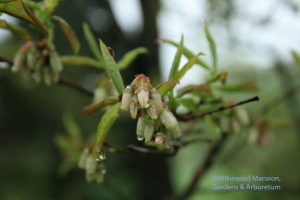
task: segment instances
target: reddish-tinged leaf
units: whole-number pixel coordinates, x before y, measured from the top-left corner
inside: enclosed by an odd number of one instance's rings
[[[18,18],[26,21],[34,25],[43,31],[47,34],[48,32],[47,28],[41,23],[38,19],[26,6],[22,0],[14,0],[10,1],[0,1],[0,12],[6,13],[7,14]]]
[[[80,49],[80,44],[78,39],[74,32],[70,26],[65,20],[58,16],[53,16],[53,19],[58,22],[58,23],[66,36],[67,39],[70,44],[72,49],[74,53],[78,53],[78,52]]]

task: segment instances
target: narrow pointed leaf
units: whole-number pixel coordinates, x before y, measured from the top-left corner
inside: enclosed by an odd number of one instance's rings
[[[31,11],[26,6],[22,0],[12,0],[10,1],[6,0],[2,1],[4,0],[0,1],[0,12],[2,12],[7,14],[18,18],[26,21],[34,25],[40,29],[47,34],[48,33],[47,29]]]
[[[103,40],[99,40],[100,44],[101,54],[102,55],[105,66],[105,68],[115,87],[119,93],[120,94],[122,94],[124,89],[123,79],[122,78],[120,72],[116,63],[114,59],[110,53],[107,47],[102,41]]]
[[[57,21],[59,25],[63,31],[68,41],[69,42],[74,53],[78,53],[78,52],[80,49],[80,44],[78,39],[74,32],[70,26],[65,20],[58,16],[52,16],[53,20]]]
[[[13,24],[11,24],[7,22],[4,20],[0,19],[0,28],[2,28],[8,30],[12,33],[27,40],[31,39],[31,37],[29,33],[28,34],[27,30],[17,25]]]
[[[92,58],[86,56],[72,55],[63,55],[65,56],[61,56],[61,62],[62,60],[63,64],[67,64],[77,66],[91,67],[92,68],[104,69],[104,65],[101,65],[101,63],[99,63],[99,61]]]
[[[216,69],[217,67],[217,54],[216,45],[214,40],[212,36],[211,35],[210,31],[209,31],[207,23],[206,23],[204,28],[205,34],[209,44],[211,56],[212,56],[212,63],[213,69]]]
[[[194,57],[195,57],[195,55],[192,51],[185,47],[183,49],[183,54],[186,58],[190,59]],[[161,39],[158,40],[171,45],[178,48],[179,46],[179,44],[174,41],[166,39],[161,38]],[[201,66],[206,69],[209,69],[209,65],[199,58],[198,58],[196,62],[196,64],[197,64]]]
[[[160,95],[162,96],[166,95],[169,91],[173,89],[178,82],[179,81],[174,80],[171,80],[167,81],[161,84],[156,87]]]
[[[102,117],[98,125],[97,131],[96,133],[95,144],[94,153],[100,152],[102,148],[104,141],[108,133],[115,122],[119,116],[120,109],[121,103],[117,103],[114,105],[106,111],[106,112]]]
[[[96,38],[94,36],[90,27],[87,23],[83,23],[83,29],[85,37],[86,40],[88,44],[90,49],[96,58],[101,62],[103,62],[102,59],[100,50],[98,45],[97,42]]]
[[[186,94],[194,93],[198,93],[209,94],[211,93],[211,88],[209,84],[191,84],[179,89],[177,92],[177,97],[181,97]]]
[[[173,79],[175,76],[177,74],[180,62],[184,47],[184,40],[183,35],[181,35],[181,39],[174,58],[173,61],[171,69],[169,76],[169,80]]]
[[[141,54],[144,54],[148,52],[149,51],[145,48],[141,47],[134,49],[126,53],[117,64],[119,69],[124,69],[128,68],[131,63]]]
[[[197,62],[199,56],[203,54],[200,53],[190,59],[180,70],[176,75],[174,78],[174,80],[175,80],[179,81],[185,74],[187,71],[191,69],[193,65]]]
[[[291,52],[295,63],[298,63],[296,64],[300,65],[300,56],[296,51],[292,50]]]

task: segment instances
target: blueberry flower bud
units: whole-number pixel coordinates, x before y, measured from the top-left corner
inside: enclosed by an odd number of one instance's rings
[[[154,133],[155,125],[154,121],[150,120],[147,120],[147,121],[144,128],[144,132],[145,142],[147,142],[151,141],[152,138]]]
[[[86,163],[88,156],[88,149],[85,149],[82,153],[79,159],[78,163],[78,167],[82,169],[85,169],[86,165]]]
[[[50,65],[54,73],[60,73],[58,72],[62,71],[63,66],[60,58],[57,52],[55,51],[51,51],[50,56]]]
[[[129,108],[130,100],[132,96],[131,92],[131,88],[128,86],[127,86],[124,91],[122,96],[122,100],[121,109],[125,111],[127,111]]]
[[[155,107],[157,114],[161,113],[163,110],[163,103],[160,95],[156,89],[154,88],[152,88],[150,94],[151,92],[151,98],[153,102],[153,106]]]
[[[165,108],[162,113],[160,117],[161,120],[164,125],[170,132],[174,138],[177,138],[182,135],[181,134],[179,126],[177,120],[171,111],[170,111],[166,108]]]
[[[130,108],[130,112],[133,119],[135,119],[137,115],[138,110],[138,106],[136,102],[134,96],[132,99],[131,97]]]
[[[137,93],[139,103],[142,109],[143,108],[147,108],[149,105],[149,91],[145,90],[146,89],[141,89],[138,93],[138,95]]]
[[[153,103],[150,103],[150,105],[147,109],[147,112],[151,119],[155,120],[156,118],[157,120],[158,115],[157,117],[157,113]]]
[[[136,132],[138,140],[140,138],[144,139],[142,138],[144,138],[144,134],[145,122],[143,118],[141,117],[139,117],[137,124]]]
[[[94,174],[96,172],[97,168],[97,161],[93,158],[94,157],[90,155],[90,156],[87,157],[86,163],[86,167],[85,167],[87,175],[88,174]]]
[[[35,68],[35,64],[37,60],[37,51],[35,47],[34,46],[32,47],[28,50],[28,52],[26,56],[27,65],[30,69],[34,69]]]

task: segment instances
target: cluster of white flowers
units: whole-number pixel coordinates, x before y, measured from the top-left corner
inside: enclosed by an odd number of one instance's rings
[[[85,170],[86,176],[86,180],[89,182],[93,181],[91,180],[95,180],[99,183],[103,182],[106,171],[104,164],[104,163],[99,160],[96,160],[89,151],[88,149],[85,149],[81,155],[78,163],[78,167]]]
[[[153,136],[155,136],[154,142],[161,145],[170,134],[173,138],[177,138],[181,136],[180,129],[177,120],[173,114],[164,103],[161,96],[156,88],[152,87],[149,77],[142,74],[138,74],[130,86],[125,88],[122,98],[122,102],[121,109],[125,111],[130,111],[131,115],[134,119],[138,117],[137,127],[136,131],[137,137],[140,141],[145,139],[145,142],[148,142],[152,140]]]
[[[18,72],[20,71],[26,74],[31,76],[37,82],[43,80],[45,84],[49,85],[53,83],[58,81],[60,72],[62,71],[63,66],[60,58],[58,54],[51,45],[48,44],[46,40],[42,40],[38,42],[29,41],[22,45],[16,55],[13,62],[12,71],[14,72]]]

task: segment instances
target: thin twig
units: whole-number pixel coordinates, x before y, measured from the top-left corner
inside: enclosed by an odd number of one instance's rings
[[[104,142],[104,146],[108,148],[109,150],[110,151],[114,153],[134,153],[142,155],[154,155],[171,156],[175,156],[179,149],[185,146],[187,146],[194,143],[201,142],[210,143],[213,141],[209,139],[199,138],[191,140],[187,140],[183,137],[182,137],[175,142],[178,142],[174,144],[170,149],[164,150],[164,151],[153,148],[147,147],[138,146],[131,144],[128,145],[124,147],[120,147],[109,143],[108,142]]]
[[[256,101],[259,101],[259,97],[257,96],[250,98],[227,106],[220,106],[219,108],[212,110],[204,112],[192,114],[191,113],[185,114],[176,114],[177,119],[181,120],[182,121],[188,121],[193,120],[197,118],[201,118],[207,115],[209,115],[226,110],[234,108],[241,105]]]
[[[192,195],[196,188],[199,182],[205,173],[206,172],[208,171],[213,164],[213,162],[215,158],[220,152],[220,151],[228,136],[228,134],[227,133],[223,133],[221,138],[218,142],[211,146],[211,147],[206,155],[204,159],[199,166],[196,171],[194,175],[192,180],[186,189],[176,200],[183,200],[187,199]]]
[[[64,85],[76,90],[86,95],[91,97],[93,96],[93,92],[87,89],[73,81],[62,76],[60,76],[58,83],[62,85]]]

